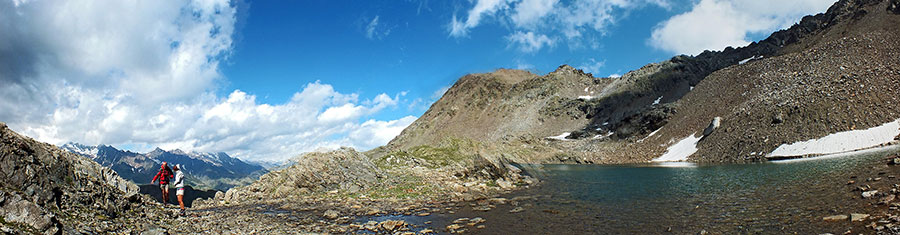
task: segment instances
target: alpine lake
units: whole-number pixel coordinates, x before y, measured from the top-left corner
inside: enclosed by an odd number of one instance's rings
[[[509,202],[494,206],[489,210],[480,209],[476,202],[459,205],[453,212],[443,211],[426,216],[406,215],[393,215],[357,218],[358,222],[402,219],[419,227],[428,227],[443,233],[448,231],[445,227],[456,222],[466,233],[485,234],[694,234],[702,233],[719,234],[815,234],[829,233],[841,234],[848,230],[857,231],[871,222],[833,221],[822,220],[826,216],[856,213],[880,213],[871,200],[862,199],[859,192],[852,189],[870,182],[885,184],[900,183],[900,167],[887,167],[885,158],[900,151],[900,146],[813,158],[749,164],[701,165],[689,163],[658,163],[619,165],[574,165],[558,164],[521,166],[542,182],[537,185],[500,196]],[[485,222],[467,226],[465,219],[481,218]]]

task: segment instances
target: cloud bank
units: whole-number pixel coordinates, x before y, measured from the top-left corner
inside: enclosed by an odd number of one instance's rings
[[[401,94],[391,96],[383,94],[363,100],[356,94],[344,94],[321,82],[297,84],[298,90],[289,101],[282,104],[259,103],[254,95],[236,89],[225,97],[215,95],[225,81],[218,66],[232,54],[237,10],[228,0],[183,1],[108,1],[73,0],[69,1],[0,1],[0,84],[0,119],[15,130],[39,140],[57,144],[72,141],[88,144],[108,144],[120,146],[159,146],[165,149],[179,148],[190,151],[224,151],[244,159],[261,160],[280,160],[322,147],[348,146],[365,149],[385,144],[416,118],[410,117],[386,121],[366,119],[381,110],[396,107]],[[370,25],[377,26],[377,16]]]
[[[601,36],[607,33],[608,27],[633,10],[648,6],[670,7],[668,0],[611,0],[607,1],[587,0],[562,1],[556,0],[476,0],[472,8],[468,10],[464,16],[454,15],[449,24],[448,30],[451,37],[462,38],[468,37],[470,29],[477,27],[485,22],[493,22],[503,25],[508,25],[512,29],[506,38],[511,47],[517,48],[523,53],[533,53],[547,47],[552,47],[558,43],[565,43],[572,48],[577,48],[596,45],[586,45],[584,41],[595,41]]]
[[[658,49],[678,54],[696,55],[705,50],[721,50],[728,46],[739,47],[750,44],[750,34],[770,33],[776,30],[786,28],[799,21],[803,16],[823,12],[836,1],[834,0],[800,0],[790,1],[768,0],[745,1],[733,0],[701,0],[694,5],[690,11],[674,16],[658,25],[653,31],[648,43]]]

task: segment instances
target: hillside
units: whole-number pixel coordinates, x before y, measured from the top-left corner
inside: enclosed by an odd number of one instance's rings
[[[454,142],[476,143],[479,147],[460,153],[485,155],[492,159],[509,159],[524,162],[620,163],[645,162],[664,154],[669,147],[693,133],[701,134],[714,117],[721,117],[722,123],[720,129],[697,145],[698,151],[690,157],[690,161],[713,162],[736,162],[761,161],[779,145],[813,139],[842,131],[874,127],[900,118],[896,97],[899,93],[897,41],[899,19],[896,0],[837,1],[826,13],[805,17],[796,25],[774,33],[766,39],[740,48],[729,48],[716,52],[707,51],[696,56],[678,56],[666,61],[650,64],[617,78],[597,78],[566,65],[542,77],[525,71],[501,69],[491,73],[467,75],[461,78],[424,114],[387,145],[369,152],[375,159],[398,153],[408,153],[415,149],[446,146]]]
[[[124,178],[138,184],[148,184],[158,171],[162,162],[167,162],[183,165],[186,175],[187,183],[199,188],[222,190],[223,191],[235,186],[247,184],[255,180],[261,175],[267,172],[262,166],[251,164],[229,156],[225,153],[208,153],[186,152],[179,150],[166,151],[159,148],[144,154],[120,150],[108,145],[90,146],[73,143],[67,143],[59,148],[93,159],[103,166],[111,168]]]

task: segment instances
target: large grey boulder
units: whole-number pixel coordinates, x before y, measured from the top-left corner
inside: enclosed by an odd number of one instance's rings
[[[704,129],[702,138],[704,138],[708,136],[714,132],[721,124],[721,117],[715,117],[710,123],[708,127]]]

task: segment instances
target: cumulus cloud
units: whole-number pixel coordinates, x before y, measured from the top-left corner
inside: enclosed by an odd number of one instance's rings
[[[519,50],[526,53],[535,52],[539,50],[545,46],[553,46],[556,41],[545,35],[536,34],[532,32],[517,32],[513,34],[508,36],[507,35],[507,40],[513,45],[518,45]]]
[[[786,28],[800,20],[802,16],[824,12],[836,0],[808,0],[786,1],[770,0],[748,1],[726,0],[701,0],[694,5],[690,11],[674,16],[658,25],[653,31],[648,43],[657,48],[672,53],[695,55],[705,50],[721,50],[728,46],[739,47],[749,44],[749,34],[766,33],[779,29]]]
[[[449,32],[452,37],[467,37],[469,29],[476,27],[489,16],[502,25],[509,25],[513,30],[506,37],[512,46],[517,46],[522,52],[532,52],[540,49],[545,45],[552,45],[556,38],[564,38],[572,48],[578,48],[590,43],[584,43],[606,34],[608,27],[632,10],[647,6],[669,7],[668,0],[611,0],[607,1],[587,0],[561,1],[555,0],[476,0],[474,6],[469,10],[465,20],[459,19],[454,15],[450,23]],[[531,41],[526,40],[528,36],[532,36]]]
[[[157,2],[153,1],[115,1],[99,3],[87,0],[74,0],[61,2],[35,1],[0,1],[0,59],[0,119],[15,130],[39,140],[57,144],[72,141],[95,145],[138,146],[199,151],[224,151],[245,159],[264,160],[279,160],[321,147],[349,146],[364,149],[387,143],[388,135],[410,123],[409,117],[391,121],[372,120],[367,117],[386,108],[395,107],[401,94],[391,96],[383,94],[363,100],[356,94],[339,93],[330,85],[316,82],[300,87],[290,100],[280,104],[259,103],[254,95],[236,89],[225,97],[216,96],[217,89],[224,79],[218,67],[232,53],[236,8],[226,0]]]

